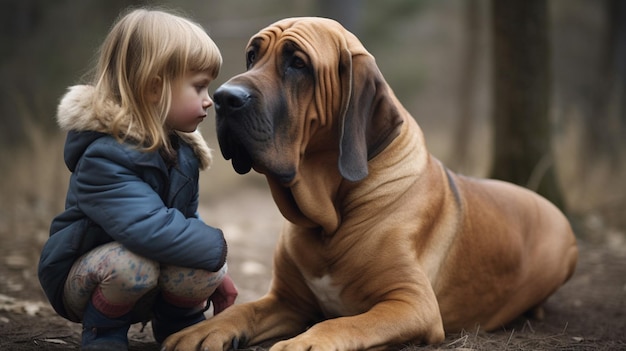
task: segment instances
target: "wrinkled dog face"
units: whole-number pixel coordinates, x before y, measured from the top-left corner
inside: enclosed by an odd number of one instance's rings
[[[335,158],[342,177],[350,181],[359,181],[368,175],[367,162],[387,146],[398,134],[402,119],[401,113],[391,101],[388,87],[373,58],[354,35],[333,20],[316,18],[291,18],[276,23],[264,29],[251,38],[246,50],[247,71],[234,77],[217,89],[214,96],[217,118],[218,139],[223,156],[232,160],[233,167],[241,175],[253,169],[288,187],[296,183],[301,162],[318,158]]]
[[[229,80],[216,91],[214,97],[217,115],[217,133],[223,156],[227,159],[232,159],[233,166],[238,173],[245,174],[252,168],[273,178],[287,186],[297,175],[299,164],[305,152],[312,153],[317,149],[329,147],[329,140],[335,140],[333,147],[339,148],[337,118],[347,106],[350,94],[339,90],[349,88],[351,60],[345,37],[351,35],[335,21],[320,19],[295,18],[284,20],[264,29],[251,38],[246,50],[247,71]]]
[[[248,173],[251,168],[276,178],[279,182],[286,184],[294,180],[301,151],[305,121],[309,107],[307,103],[313,100],[314,69],[310,58],[303,50],[299,41],[288,33],[277,28],[268,28],[251,39],[246,50],[247,72],[234,77],[217,89],[214,96],[217,115],[217,131],[219,144],[223,155],[226,159],[232,159],[233,168],[240,174]]]

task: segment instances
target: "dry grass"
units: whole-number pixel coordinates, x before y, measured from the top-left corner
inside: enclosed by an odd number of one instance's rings
[[[48,235],[47,231],[52,216],[62,210],[67,186],[68,172],[64,165],[62,157],[63,137],[56,133],[51,134],[34,125],[30,130],[30,138],[26,146],[20,149],[3,150],[0,154],[0,193],[3,200],[0,206],[0,231],[4,232],[13,233],[17,245],[32,245],[33,241],[38,245],[42,245]]]

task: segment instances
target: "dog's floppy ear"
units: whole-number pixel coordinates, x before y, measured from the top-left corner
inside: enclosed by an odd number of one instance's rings
[[[340,113],[339,171],[344,178],[350,181],[360,181],[368,175],[368,161],[382,151],[399,133],[402,117],[398,108],[395,104],[390,89],[378,68],[373,57],[365,53],[361,53],[354,55],[347,49],[343,49],[340,55],[340,74],[342,99]]]

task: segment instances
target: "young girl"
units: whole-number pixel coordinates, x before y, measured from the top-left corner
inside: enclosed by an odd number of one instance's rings
[[[102,46],[93,84],[71,87],[59,105],[57,119],[62,129],[68,131],[63,157],[71,174],[65,209],[51,224],[50,237],[43,249],[39,266],[39,279],[52,305],[61,316],[83,324],[82,350],[126,350],[128,346],[127,332],[131,323],[151,321],[155,339],[160,342],[173,333],[203,320],[210,299],[216,314],[233,304],[237,293],[233,283],[226,273],[227,246],[221,231],[205,224],[198,218],[198,172],[210,164],[210,150],[196,129],[212,103],[208,93],[208,84],[217,76],[221,63],[221,57],[217,47],[200,26],[186,19],[161,11],[139,9],[122,16],[111,30]]]

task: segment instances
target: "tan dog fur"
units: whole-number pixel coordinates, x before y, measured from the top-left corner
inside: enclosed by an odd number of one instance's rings
[[[274,345],[271,350],[354,350],[380,348],[407,342],[440,343],[444,338],[444,331],[493,330],[541,304],[573,274],[577,258],[576,242],[568,221],[556,207],[533,192],[505,182],[475,179],[453,174],[428,153],[421,130],[390,90],[371,56],[354,36],[334,21],[315,18],[294,18],[277,22],[253,36],[248,47],[249,70],[226,83],[214,94],[218,111],[218,134],[223,152],[243,174],[251,167],[266,175],[274,200],[287,220],[275,253],[273,279],[269,292],[258,301],[236,305],[209,320],[173,335],[164,344],[167,350],[223,350],[235,345],[255,344],[268,339],[292,337]],[[243,99],[224,113],[228,98],[244,89]],[[232,151],[235,144],[247,149],[249,160]]]

